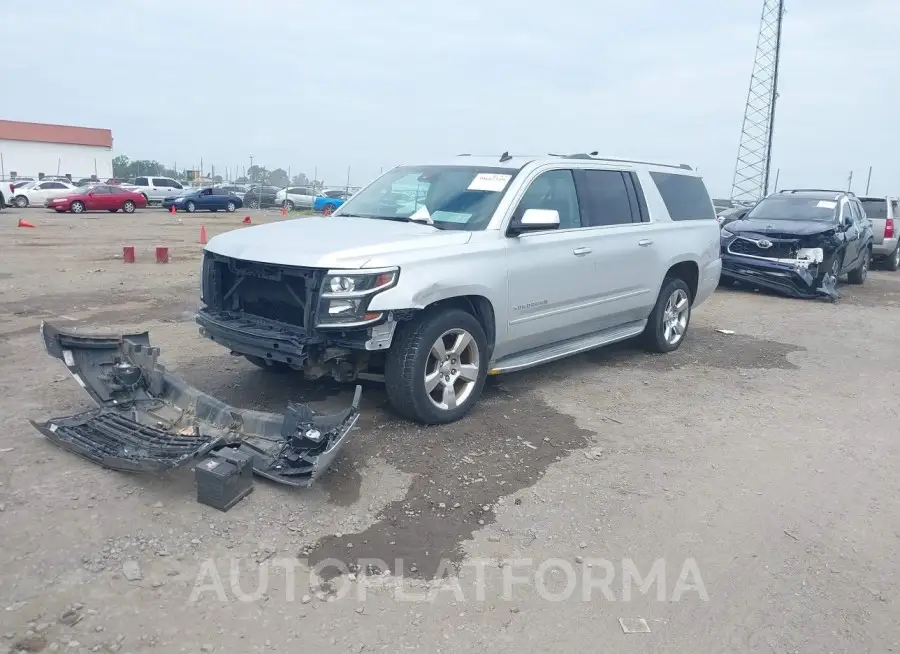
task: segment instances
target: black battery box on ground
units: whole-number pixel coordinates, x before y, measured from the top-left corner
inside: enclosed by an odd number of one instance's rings
[[[197,486],[197,501],[224,512],[227,511],[253,490],[252,454],[245,452],[238,448],[225,447],[210,454],[208,458],[195,468],[195,475]]]

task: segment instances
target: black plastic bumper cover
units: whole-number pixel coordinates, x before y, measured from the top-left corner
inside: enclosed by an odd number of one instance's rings
[[[159,349],[150,346],[149,333],[96,335],[62,330],[44,322],[40,328],[48,354],[63,361],[77,383],[85,389],[100,408],[76,415],[32,424],[55,444],[111,469],[134,472],[159,472],[193,462],[212,450],[227,446],[237,447],[252,454],[254,472],[273,481],[297,487],[307,487],[330,466],[357,420],[361,387],[357,386],[351,407],[335,415],[319,415],[305,405],[289,405],[284,415],[235,408],[203,393],[165,370],[158,361]]]
[[[722,252],[722,278],[736,280],[749,284],[771,289],[790,297],[806,299],[821,299],[836,300],[840,297],[836,287],[836,280],[829,274],[814,276],[808,268],[751,257],[745,257]]]

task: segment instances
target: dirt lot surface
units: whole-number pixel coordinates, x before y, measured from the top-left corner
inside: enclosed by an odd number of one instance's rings
[[[802,302],[749,291],[721,290],[695,313],[685,345],[672,355],[651,356],[626,344],[491,381],[480,405],[467,420],[440,428],[420,428],[393,417],[377,383],[363,386],[363,417],[334,469],[312,490],[294,491],[258,480],[253,494],[224,515],[197,503],[190,469],[156,479],[111,472],[56,448],[27,423],[88,408],[92,404],[59,363],[45,355],[37,330],[42,320],[120,329],[147,328],[169,367],[200,388],[232,404],[280,412],[288,401],[307,401],[321,411],[346,407],[353,387],[269,375],[199,336],[192,317],[197,302],[201,224],[214,234],[240,228],[244,214],[173,216],[157,210],[123,215],[58,216],[39,210],[2,210],[0,218],[0,651],[110,652],[415,651],[566,652],[900,652],[900,450],[896,406],[900,273],[873,272],[864,287],[843,286],[840,303]],[[354,571],[320,584],[308,567],[327,563]],[[138,263],[126,266],[121,259],[123,245],[135,245]],[[168,246],[171,263],[154,264],[154,247]],[[277,212],[255,212],[253,223],[282,219]],[[23,215],[36,229],[14,226]]]

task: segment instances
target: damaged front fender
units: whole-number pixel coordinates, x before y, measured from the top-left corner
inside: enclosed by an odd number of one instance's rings
[[[32,424],[50,440],[61,447],[111,469],[133,472],[159,472],[190,463],[218,448],[235,447],[252,454],[254,472],[273,481],[295,487],[308,487],[331,465],[358,419],[361,387],[357,386],[351,407],[334,415],[319,415],[306,405],[290,404],[283,415],[236,408],[207,395],[166,370],[158,361],[159,349],[150,345],[149,333],[95,335],[66,331],[44,322],[40,328],[48,354],[63,361],[77,383],[84,388],[100,408],[76,415]]]

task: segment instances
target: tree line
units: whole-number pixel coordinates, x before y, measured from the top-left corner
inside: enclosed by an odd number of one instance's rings
[[[285,187],[289,185],[319,187],[323,186],[322,182],[317,180],[310,180],[305,174],[301,173],[290,177],[287,171],[279,167],[270,171],[264,166],[254,165],[246,169],[245,174],[235,179],[227,180],[221,175],[216,173],[214,165],[207,171],[200,171],[215,183],[229,181],[241,184],[262,184],[280,187]],[[122,179],[129,179],[140,176],[155,176],[168,177],[181,182],[190,183],[195,180],[195,171],[187,169],[180,171],[168,167],[155,160],[131,160],[125,155],[119,155],[112,160],[113,176]]]

